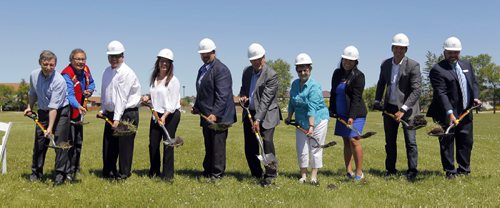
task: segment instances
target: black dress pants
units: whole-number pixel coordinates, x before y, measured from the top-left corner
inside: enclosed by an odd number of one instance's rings
[[[40,178],[43,174],[43,168],[46,154],[50,140],[44,137],[44,133],[42,129],[37,125],[35,131],[35,138],[33,151],[32,166],[32,173]],[[54,127],[53,132],[56,145],[60,145],[61,143],[68,142],[69,134],[69,124],[70,126],[69,117],[70,113],[68,105],[57,110],[57,116],[54,123]],[[68,171],[69,163],[68,155],[68,151],[60,149],[55,149],[56,156],[55,161],[55,171],[56,177],[60,175],[65,177]],[[48,127],[49,119],[49,111],[42,110],[38,110],[38,115],[39,121],[45,128]]]
[[[150,123],[149,140],[150,141],[149,146],[150,165],[149,174],[150,177],[155,176],[160,176],[166,179],[172,179],[174,176],[174,147],[163,145],[162,140],[167,138],[167,136],[162,129],[155,120],[151,119]],[[165,126],[171,138],[174,139],[176,135],[176,131],[180,120],[180,111],[176,110],[175,112],[168,115],[165,121],[166,122]],[[163,170],[161,174],[160,170],[160,166],[161,162],[160,157],[160,146],[163,146]],[[163,116],[163,114],[158,113],[159,117]]]
[[[118,178],[125,179],[131,176],[131,171],[133,158],[134,142],[136,134],[135,133],[131,135],[117,137],[113,136],[113,130],[111,126],[106,121],[104,130],[103,141],[103,176],[106,178]],[[122,116],[121,121],[129,121],[137,127],[139,122],[139,115],[138,108],[130,108],[125,110]],[[114,112],[106,112],[105,116],[109,118],[113,118]],[[116,163],[119,158],[119,171],[117,170]]]

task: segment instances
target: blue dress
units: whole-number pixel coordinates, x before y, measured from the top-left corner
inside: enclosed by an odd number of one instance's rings
[[[347,103],[346,96],[345,92],[346,84],[345,82],[341,82],[336,88],[336,107],[337,115],[342,119],[347,122],[348,120]],[[335,135],[345,137],[353,138],[359,136],[357,132],[350,129],[345,125],[339,121],[337,119],[335,129]],[[359,131],[360,132],[362,132],[365,124],[366,120],[365,118],[356,118],[353,123],[353,127]]]

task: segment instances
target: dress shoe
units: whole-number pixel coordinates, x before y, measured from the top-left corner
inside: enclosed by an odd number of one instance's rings
[[[56,176],[54,180],[54,186],[58,186],[64,184],[66,177],[63,175],[60,174],[56,175]]]
[[[407,174],[406,176],[408,181],[415,181],[418,173],[417,172],[413,172],[414,171],[407,173]]]
[[[40,177],[36,174],[32,174],[29,176],[29,180],[32,182],[35,182],[40,180],[42,178]]]

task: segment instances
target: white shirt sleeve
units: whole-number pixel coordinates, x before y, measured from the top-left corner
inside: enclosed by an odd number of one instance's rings
[[[165,111],[171,113],[172,113],[177,109],[179,108],[180,102],[180,85],[179,80],[175,77],[173,77],[167,87],[166,102]]]

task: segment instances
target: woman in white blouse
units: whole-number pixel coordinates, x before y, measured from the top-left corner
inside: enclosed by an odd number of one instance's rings
[[[175,77],[173,72],[174,68],[173,62],[174,58],[173,52],[169,49],[163,49],[159,52],[150,81],[150,98],[145,95],[141,101],[146,102],[150,99],[154,109],[158,114],[162,124],[164,124],[171,138],[175,137],[177,128],[180,121],[180,85],[179,80]],[[150,141],[149,148],[150,162],[151,164],[148,176],[150,177],[159,176],[163,179],[169,181],[173,180],[174,168],[174,147],[163,145],[164,152],[163,157],[163,171],[160,173],[160,152],[159,148],[162,143],[162,138],[165,138],[166,136],[159,124],[155,119],[153,115],[151,118],[149,137]]]

